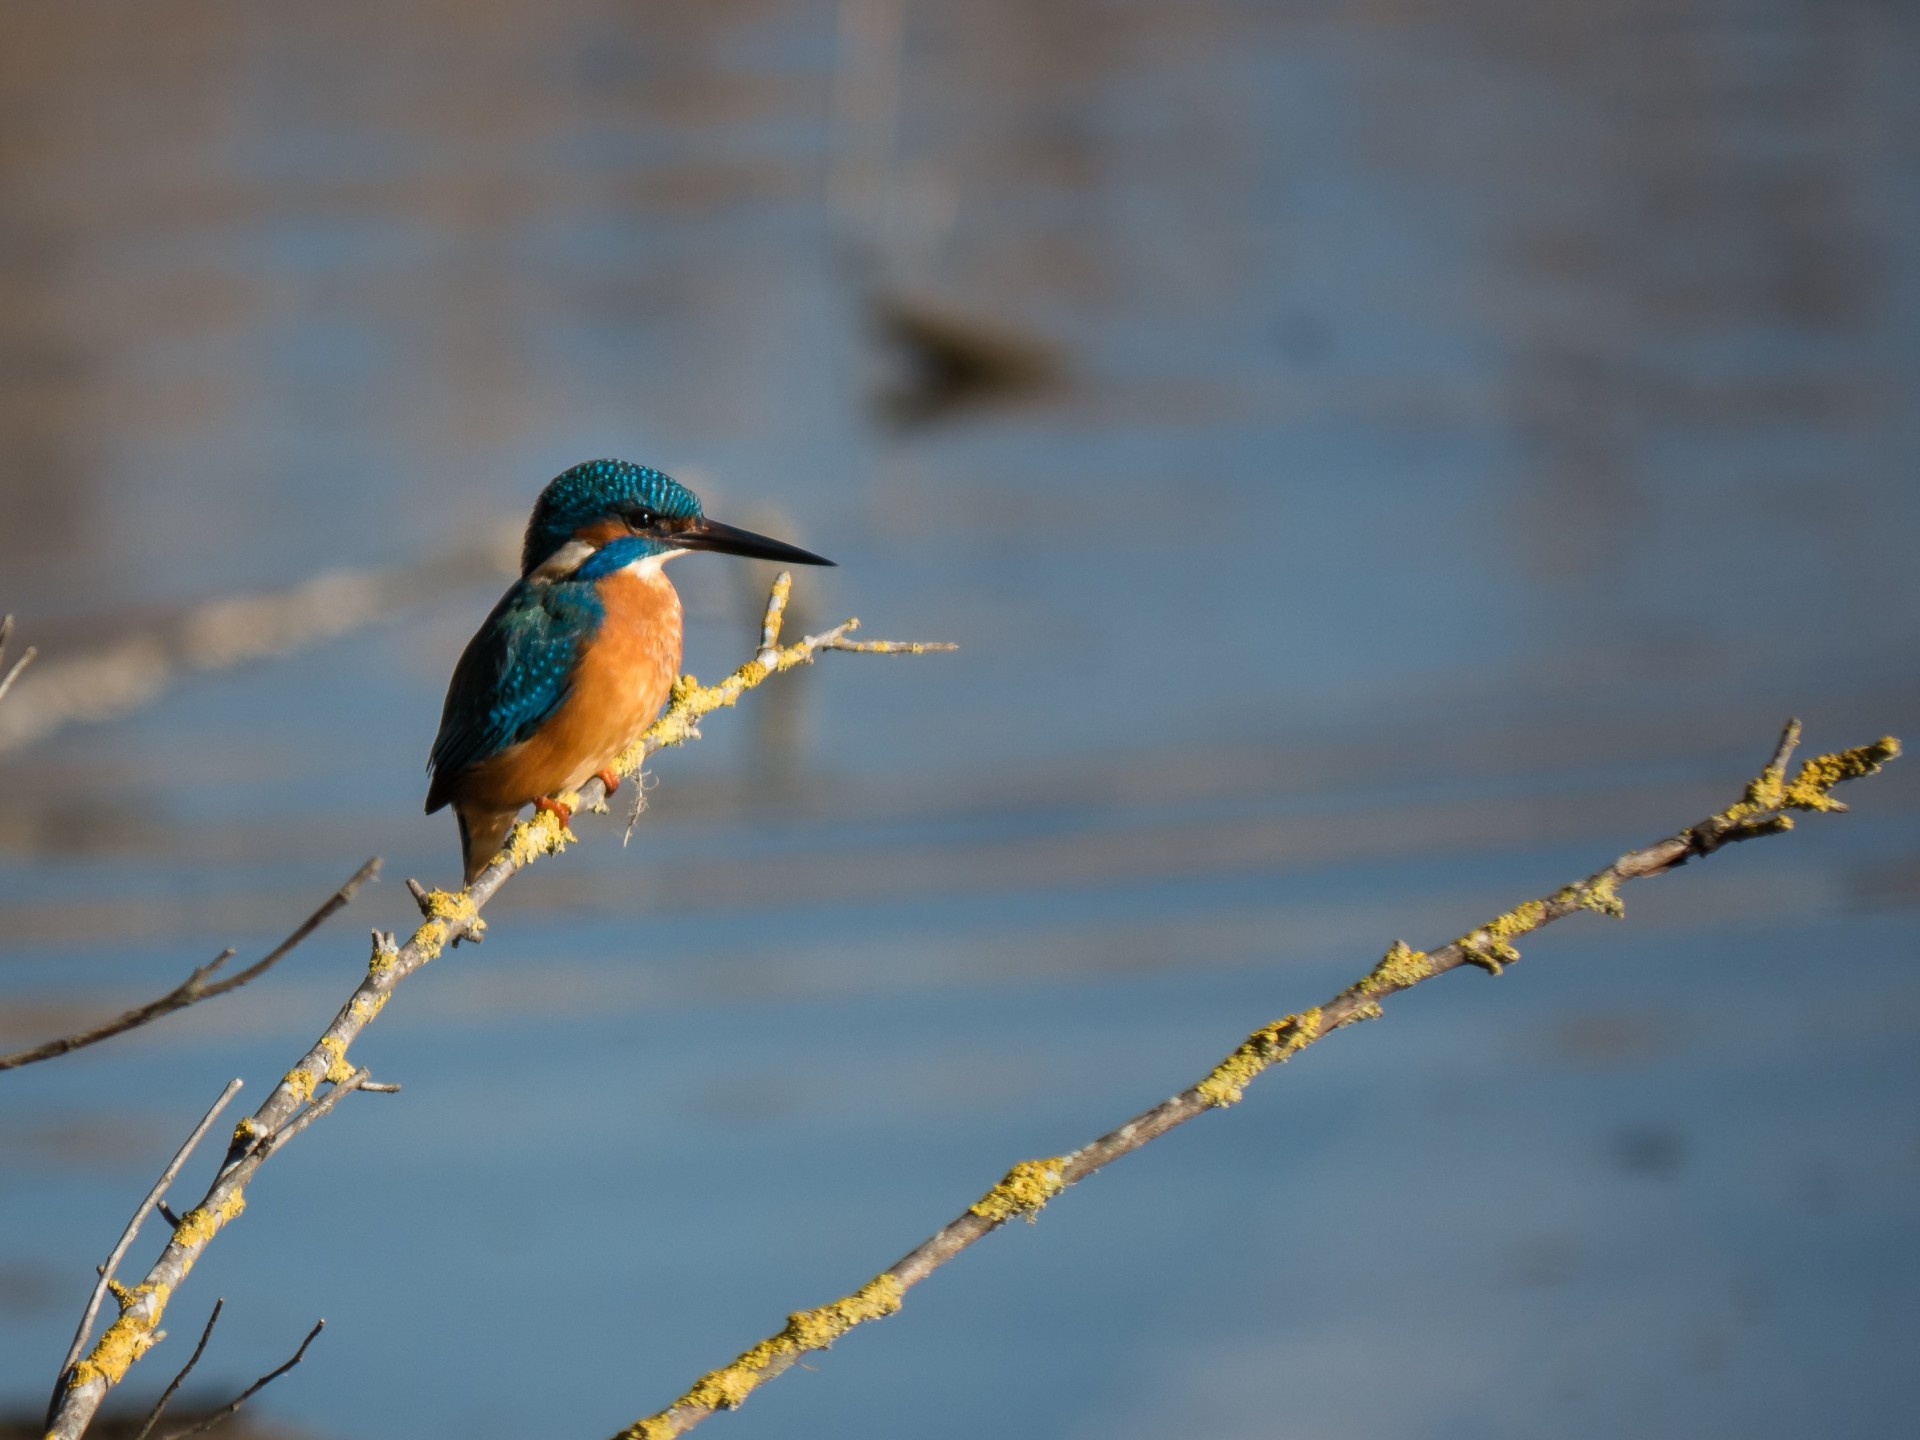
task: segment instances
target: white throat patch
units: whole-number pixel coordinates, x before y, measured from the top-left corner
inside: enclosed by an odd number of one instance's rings
[[[531,573],[528,578],[535,581],[551,581],[561,579],[571,574],[595,553],[595,546],[578,539],[571,539],[558,549]]]
[[[625,567],[629,572],[643,578],[658,574],[666,561],[687,553],[685,549],[674,549],[658,554],[646,556]]]
[[[581,539],[572,539],[565,543],[529,575],[529,579],[538,582],[554,582],[572,575],[597,552],[597,547]],[[622,568],[642,578],[658,574],[665,561],[687,553],[684,549],[674,549],[659,554],[644,556]]]

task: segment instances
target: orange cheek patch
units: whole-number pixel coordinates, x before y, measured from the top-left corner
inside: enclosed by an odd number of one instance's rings
[[[597,548],[616,538],[625,537],[629,532],[627,526],[622,522],[615,520],[604,520],[595,522],[576,531],[574,537]]]

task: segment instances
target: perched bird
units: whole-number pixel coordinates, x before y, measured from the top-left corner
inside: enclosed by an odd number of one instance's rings
[[[450,804],[458,820],[466,883],[470,884],[498,852],[520,809],[529,803],[569,814],[554,798],[599,775],[611,793],[619,783],[609,767],[656,717],[679,670],[682,635],[681,602],[661,567],[688,550],[707,550],[793,563],[829,565],[833,562],[799,548],[706,518],[696,496],[663,472],[615,459],[577,464],[551,481],[538,498],[526,531],[519,580],[508,590],[464,650],[451,679],[430,760],[429,815]]]

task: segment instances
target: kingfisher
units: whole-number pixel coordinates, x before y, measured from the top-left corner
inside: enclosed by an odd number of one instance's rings
[[[426,814],[452,805],[458,823],[466,884],[470,884],[496,855],[521,809],[530,803],[570,819],[566,804],[554,799],[597,775],[611,794],[619,784],[611,764],[657,716],[679,671],[682,641],[682,604],[663,570],[664,562],[694,549],[800,564],[831,565],[835,562],[789,544],[706,518],[697,496],[664,472],[621,460],[603,459],[578,464],[549,481],[536,501],[524,538],[520,574],[467,645],[453,672],[430,759]]]

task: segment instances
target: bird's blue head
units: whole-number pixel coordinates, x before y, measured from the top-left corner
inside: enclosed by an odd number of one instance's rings
[[[577,464],[550,481],[537,500],[525,535],[522,562],[524,580],[594,579],[650,557],[666,557],[688,550],[703,549],[796,563],[827,565],[834,563],[790,545],[707,519],[696,496],[666,473],[625,461],[606,459]]]

